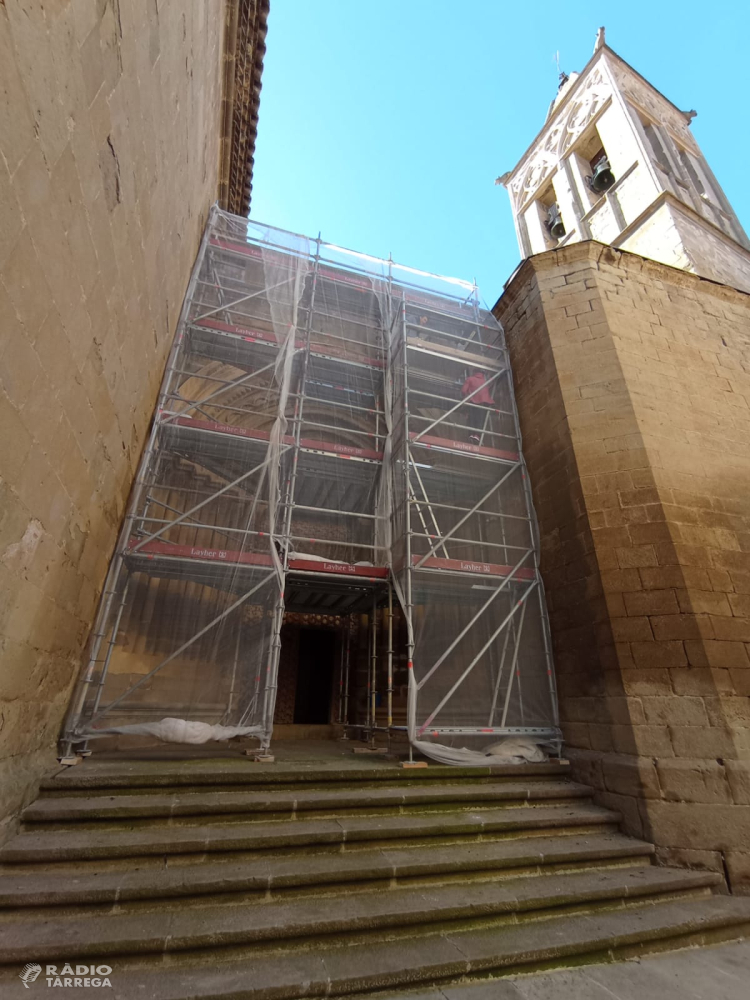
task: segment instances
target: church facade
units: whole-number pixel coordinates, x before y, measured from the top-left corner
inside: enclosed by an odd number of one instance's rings
[[[511,196],[522,261],[493,311],[505,330],[541,540],[541,571],[548,601],[563,737],[576,775],[622,815],[629,832],[654,842],[663,861],[719,872],[738,893],[750,885],[750,256],[748,239],[690,132],[690,120],[607,46],[601,33],[593,57],[581,73],[564,80],[541,130],[515,168],[501,178]],[[53,748],[94,615],[141,451],[187,279],[211,202],[247,214],[267,2],[226,4],[167,5],[148,31],[128,30],[128,5],[101,4],[94,13],[68,3],[46,18],[34,37],[0,4],[1,75],[15,113],[1,137],[4,233],[0,245],[0,298],[13,329],[14,350],[5,352],[0,416],[5,440],[2,599],[6,707],[0,745],[1,817],[16,815],[54,759]],[[299,666],[292,654],[280,667],[284,723],[298,723],[295,685]],[[335,691],[311,724],[338,721],[341,702]],[[286,623],[329,631],[332,623],[322,614]],[[361,627],[360,674],[367,690],[368,638]],[[184,118],[205,123],[198,141],[188,146]],[[211,87],[192,85],[192,58]],[[190,94],[176,117],[169,95]],[[44,52],[49,76],[37,77],[38,52]],[[150,108],[141,131],[126,127]],[[125,33],[113,12],[124,8]]]

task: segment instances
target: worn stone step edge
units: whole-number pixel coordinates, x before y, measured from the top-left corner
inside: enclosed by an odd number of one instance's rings
[[[485,872],[494,874],[532,868],[544,876],[547,866],[586,865],[589,870],[606,864],[653,857],[654,846],[616,833],[583,837],[513,839],[471,844],[469,852],[445,847],[398,848],[247,861],[243,864],[172,865],[166,868],[127,871],[97,871],[92,864],[67,873],[0,875],[0,908],[41,907],[77,904],[123,904],[129,901],[191,897],[242,892],[273,892],[318,885],[322,887],[387,880],[418,879],[426,880],[440,876]]]
[[[74,768],[66,767],[42,780],[41,790],[148,788],[203,786],[219,787],[241,785],[267,786],[272,785],[356,784],[363,782],[405,784],[419,784],[436,780],[452,781],[467,780],[479,781],[496,780],[506,777],[516,780],[542,776],[564,776],[569,774],[569,763],[555,763],[462,767],[435,765],[413,770],[385,766],[381,767],[317,768],[306,770],[300,767],[294,769],[274,764],[258,764],[249,760],[239,760],[229,765],[222,759],[212,763],[207,761],[179,763],[159,762],[158,769],[118,765],[105,770],[106,765],[85,762]]]
[[[604,825],[618,825],[621,815],[596,806],[558,807],[509,808],[436,816],[398,816],[381,819],[373,817],[250,824],[251,830],[244,826],[207,825],[202,827],[173,826],[143,830],[113,829],[105,831],[37,831],[20,833],[0,850],[0,863],[40,860],[46,862],[142,855],[186,853],[199,854],[211,852],[299,847],[317,844],[347,844],[396,839],[475,835],[525,830]]]
[[[297,945],[297,939],[313,939],[325,948],[325,937],[336,935],[336,944],[364,933],[370,937],[395,930],[407,935],[423,930],[428,924],[508,920],[521,913],[526,921],[538,911],[550,916],[557,908],[607,907],[613,904],[658,902],[660,897],[711,889],[721,878],[713,873],[644,867],[603,872],[589,872],[521,878],[473,885],[469,894],[456,885],[393,889],[379,894],[364,893],[235,906],[206,906],[163,913],[112,915],[107,919],[62,916],[44,921],[21,921],[0,927],[0,964],[23,962],[32,951],[37,961],[89,956],[146,955],[209,949]],[[221,960],[222,952],[216,951],[213,958]]]
[[[118,971],[116,963],[111,974],[113,1000],[277,1000],[300,1000],[314,997],[355,995],[370,992],[460,981],[468,977],[494,977],[583,962],[601,962],[667,947],[738,938],[750,930],[750,900],[720,897],[686,903],[679,902],[587,914],[568,914],[536,923],[428,934],[423,937],[322,949],[316,948],[284,956],[283,962],[273,955],[245,961],[218,964],[210,960],[204,967],[165,967]],[[15,968],[2,973],[3,1000],[27,1000]]]
[[[588,798],[594,794],[588,786],[565,781],[545,783],[540,782],[475,785],[439,785],[423,787],[332,790],[272,791],[255,791],[186,792],[171,795],[63,796],[44,795],[24,810],[22,818],[25,823],[97,820],[125,817],[142,818],[241,813],[245,811],[291,813],[307,811],[341,811],[347,809],[410,807],[435,804],[467,805],[490,802],[559,801]]]

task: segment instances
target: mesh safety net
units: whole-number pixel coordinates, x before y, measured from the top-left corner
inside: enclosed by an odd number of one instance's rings
[[[558,737],[554,687],[534,520],[502,330],[468,284],[442,279],[223,213],[214,207],[196,262],[146,445],[105,587],[85,666],[73,697],[63,737],[69,744],[113,733],[142,734],[177,743],[255,735],[265,747],[271,741],[284,608],[316,606],[343,617],[384,603],[385,587],[394,587],[405,623],[410,666],[407,729],[413,745],[441,761],[486,762],[485,751],[501,737],[529,737],[540,743]]]
[[[557,740],[556,702],[544,598],[537,563],[536,526],[523,458],[510,369],[502,329],[489,311],[480,306],[475,290],[461,296],[435,278],[430,289],[403,285],[393,291],[400,303],[401,319],[391,331],[391,364],[394,418],[392,476],[394,486],[392,566],[407,613],[411,654],[408,721],[410,741],[426,754],[450,763],[487,763],[486,752],[502,737],[524,737],[538,743]]]

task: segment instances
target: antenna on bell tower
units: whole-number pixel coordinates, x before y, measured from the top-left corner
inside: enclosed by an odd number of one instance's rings
[[[557,68],[559,85],[558,83],[558,90],[562,89],[562,88],[569,79],[569,75],[560,69],[560,54],[558,49],[553,58]]]

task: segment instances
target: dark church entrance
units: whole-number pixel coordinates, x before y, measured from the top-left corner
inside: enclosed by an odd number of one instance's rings
[[[329,629],[301,628],[299,634],[299,644],[297,678],[293,720],[294,724],[317,725],[326,725],[330,723],[331,703],[336,644],[336,633]]]

